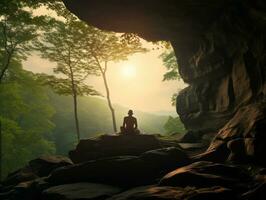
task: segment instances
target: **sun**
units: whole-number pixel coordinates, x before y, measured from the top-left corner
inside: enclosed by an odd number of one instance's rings
[[[132,65],[124,65],[121,70],[122,76],[126,78],[132,78],[136,76],[136,67]]]

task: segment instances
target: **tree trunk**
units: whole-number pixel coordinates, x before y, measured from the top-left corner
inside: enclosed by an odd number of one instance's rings
[[[77,103],[77,95],[75,94],[73,94],[73,98],[74,102],[73,100],[74,104],[74,114],[75,120],[76,130],[78,141],[80,141],[80,137],[79,122],[78,118]]]
[[[2,175],[3,161],[3,157],[2,154],[3,156],[2,151],[3,146],[2,143],[2,123],[0,119],[0,181],[2,181]]]
[[[75,84],[73,71],[71,66],[71,62],[69,61],[70,76],[71,80],[72,93],[73,97],[74,109],[74,114],[75,122],[77,137],[79,143],[80,139],[80,133],[79,126],[78,113],[77,106],[78,108],[77,103],[77,93]]]
[[[106,91],[106,93],[108,104],[110,110],[112,115],[113,129],[116,134],[117,131],[116,120],[115,115],[115,111],[112,105],[111,99],[110,97],[110,93],[106,77],[106,71],[102,71],[102,76],[103,78]]]
[[[5,64],[3,64],[3,69],[1,70],[0,77],[0,84],[1,84],[5,74],[9,66],[11,60],[12,54],[8,53],[7,56],[7,60]]]

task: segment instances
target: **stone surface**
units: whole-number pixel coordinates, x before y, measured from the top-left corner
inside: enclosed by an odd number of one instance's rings
[[[18,184],[18,183],[30,181],[36,179],[40,177],[48,176],[53,170],[60,167],[67,166],[73,164],[71,160],[69,158],[62,156],[56,155],[52,155],[54,156],[42,156],[29,162],[28,165],[23,168],[16,171],[8,175],[8,177],[4,180],[2,184],[5,186],[10,186],[10,185],[14,186]]]
[[[204,154],[197,156],[198,159],[205,160],[214,160],[219,158],[219,161],[227,161],[225,160],[234,161],[240,163],[255,163],[261,165],[266,165],[266,161],[264,156],[266,151],[265,140],[266,142],[266,136],[265,132],[266,128],[266,121],[265,117],[266,111],[266,104],[262,103],[258,103],[254,104],[251,104],[241,108],[227,124],[221,129],[212,142],[210,146]]]
[[[42,156],[29,162],[29,166],[33,171],[36,174],[40,177],[48,176],[54,169],[65,166],[71,165],[73,164],[71,160],[67,157],[59,155],[45,155],[47,156]]]
[[[114,195],[120,192],[122,190],[120,189],[112,186],[99,184],[91,183],[77,183],[73,184],[68,184],[52,187],[44,191],[42,195],[42,198],[46,200],[94,200],[105,199]]]
[[[70,151],[69,155],[73,162],[78,163],[96,159],[109,157],[116,156],[137,156],[145,152],[150,150],[159,149],[164,147],[175,146],[179,147],[178,143],[174,141],[170,141],[166,140],[159,136],[151,135],[147,135],[142,134],[138,135],[103,135],[97,138],[91,139],[81,140],[74,151]]]
[[[266,182],[256,185],[256,187],[245,193],[241,195],[241,200],[264,200],[266,197],[265,193],[266,189]]]
[[[191,163],[191,160],[183,150],[177,147],[170,147],[166,148],[158,149],[148,151],[137,156],[126,156],[102,158],[81,163],[75,164],[71,164],[68,159],[61,159],[67,166],[56,165],[58,168],[52,170],[50,176],[40,178],[36,175],[28,180],[26,179],[16,179],[15,183],[0,186],[0,198],[5,200],[8,199],[18,200],[41,199],[53,200],[82,199],[109,199],[113,200],[126,199],[180,199],[195,200],[218,199],[260,200],[265,199],[265,186],[266,174],[265,169],[258,166],[240,166],[203,161]],[[58,159],[51,159],[31,160],[31,167],[35,166],[35,172],[39,172],[43,167],[47,167],[47,160],[53,164],[58,163]],[[35,162],[39,164],[32,164]]]
[[[204,187],[221,186],[237,190],[241,188],[247,187],[247,183],[251,182],[251,178],[246,171],[238,167],[228,165],[209,162],[196,162],[192,164],[184,167],[182,167],[177,169],[169,173],[162,178],[160,182],[160,186],[172,186],[185,187],[187,186]]]
[[[125,156],[105,158],[90,161],[83,163],[78,164],[71,166],[60,168],[52,172],[48,179],[49,183],[58,185],[59,184],[81,182],[94,182],[107,184],[116,185],[123,187],[129,187],[141,185],[154,183],[162,176],[166,173],[178,167],[188,164],[190,160],[186,154],[182,150],[172,147],[174,148],[168,148],[150,151],[144,153],[139,156]]]
[[[234,199],[235,197],[234,193],[229,189],[218,187],[203,188],[199,189],[191,187],[182,188],[174,187],[169,187],[163,186],[165,187],[151,186],[147,186],[143,187],[135,188],[133,189],[114,196],[113,197],[108,199],[109,200],[164,200],[168,200],[166,199],[172,200],[176,199],[177,200],[217,200]]]

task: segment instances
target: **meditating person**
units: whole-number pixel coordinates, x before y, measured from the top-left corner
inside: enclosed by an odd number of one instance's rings
[[[128,116],[124,117],[123,124],[123,126],[121,128],[121,134],[139,134],[139,130],[137,129],[138,127],[137,120],[134,116],[133,118],[133,111],[131,110],[128,111]]]

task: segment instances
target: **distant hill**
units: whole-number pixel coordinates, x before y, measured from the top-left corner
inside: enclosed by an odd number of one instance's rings
[[[87,138],[94,137],[101,134],[113,133],[111,114],[107,105],[107,103],[104,99],[96,97],[78,97],[78,107],[80,126],[81,138]],[[74,122],[73,109],[73,101],[71,96],[60,96],[56,94],[49,90],[49,95],[51,103],[54,108],[56,112],[53,118],[53,121],[56,126],[54,130],[54,135],[58,153],[62,153],[64,154],[74,147],[74,141],[76,141],[76,135]],[[163,127],[167,120],[168,120],[168,116],[161,116],[156,114],[152,114],[139,111],[134,111],[134,115],[138,118],[139,129],[143,132],[150,134],[154,134],[158,133],[162,134],[166,133]],[[129,108],[124,107],[119,105],[114,105],[116,113],[117,123],[118,129],[122,124],[123,116],[127,115]]]
[[[168,116],[177,117],[178,116],[177,111],[176,113],[174,106],[172,111],[165,111],[163,110],[154,112],[151,114],[155,114],[161,116]]]

